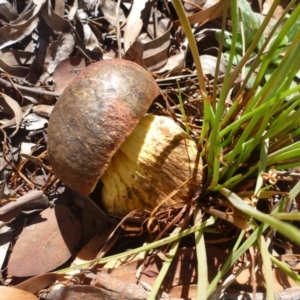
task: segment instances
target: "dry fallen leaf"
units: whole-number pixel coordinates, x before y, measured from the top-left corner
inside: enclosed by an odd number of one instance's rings
[[[115,26],[116,26],[118,22],[124,22],[126,18],[125,17],[124,11],[120,8],[119,10],[118,17],[116,17],[116,10],[117,2],[115,2],[111,0],[104,0],[106,1],[101,0],[103,1],[98,1],[98,4],[101,9],[102,12],[106,21]],[[91,3],[95,4],[95,2],[90,0],[88,1],[93,2]],[[87,1],[87,0],[85,1],[86,3]]]
[[[111,295],[116,294],[116,293],[109,291],[109,293],[105,290],[98,288],[90,286],[80,285],[76,285],[74,286],[62,286],[58,289],[54,289],[48,293],[45,299],[48,300],[79,300],[83,299],[94,300],[105,299],[109,300],[130,299],[128,298],[120,298],[118,293],[117,295],[117,299],[116,297],[111,297]],[[137,300],[140,298],[134,298]],[[143,300],[145,299],[144,297]]]
[[[35,105],[32,109],[33,113],[35,113],[37,115],[49,118],[51,114],[54,107],[53,105],[49,105],[41,104],[39,105]]]
[[[29,71],[29,69],[28,67],[18,66],[12,66],[6,63],[4,60],[0,59],[0,69],[12,76],[21,78],[25,78],[27,75]]]
[[[163,19],[159,21],[156,29],[157,34],[155,38],[149,41],[144,42],[144,46],[143,61],[145,66],[151,71],[156,71],[162,68],[166,63],[168,59],[169,53],[168,55],[170,43],[170,32],[172,28],[172,24],[169,19]],[[151,25],[155,26],[154,24]]]
[[[0,93],[0,95],[8,106],[9,106],[13,113],[14,117],[13,119],[7,122],[1,126],[1,128],[10,127],[8,126],[16,125],[16,129],[15,130],[10,136],[12,136],[16,134],[22,121],[23,117],[22,111],[20,106],[17,101],[13,99],[7,95],[3,93]]]
[[[127,19],[127,23],[124,32],[124,47],[125,51],[127,51],[131,45],[132,45],[139,35],[143,25],[143,18],[151,7],[153,0],[149,1],[150,0],[135,0],[132,5],[130,13]]]
[[[45,58],[43,70],[43,74],[40,77],[39,81],[41,82],[45,82],[53,73],[58,64],[65,59],[69,57],[73,50],[75,46],[75,42],[73,34],[69,33],[63,33],[58,36],[57,40],[53,41],[49,47]]]
[[[188,17],[190,24],[194,24],[198,23],[202,24],[215,19],[221,17],[223,13],[224,3],[224,1],[220,1],[218,2],[212,6],[202,11],[196,13]],[[174,25],[177,26],[181,23],[178,20],[174,22]]]
[[[201,63],[204,75],[210,75],[213,77],[214,77],[216,68],[217,61],[217,57],[211,55],[207,55],[205,54],[200,56]],[[219,66],[219,75],[223,75],[225,74],[227,65],[225,60],[223,55],[221,58],[221,62]]]
[[[0,286],[0,300],[37,300],[38,298],[34,295],[30,293],[16,288],[4,286]]]
[[[32,221],[29,225],[24,228],[15,245],[8,263],[8,273],[13,276],[21,277],[34,276],[48,272],[58,267],[68,260],[71,256],[75,247],[81,239],[81,224],[76,220],[74,218],[66,206],[58,205],[53,208],[49,208],[45,210]]]
[[[183,294],[188,299],[195,297],[196,299],[196,289],[193,289],[193,285],[197,284],[197,259],[195,249],[189,248],[181,248],[178,251],[173,260],[162,285],[163,290],[167,292],[170,297],[178,298],[182,298]],[[97,273],[97,277],[92,283],[101,285],[104,288],[108,290],[118,291],[119,287],[126,283],[127,285],[136,283],[136,278],[140,272],[139,280],[148,286],[152,287],[162,266],[163,262],[157,255],[151,261],[145,265],[145,269],[138,261],[127,262],[119,267],[112,267],[109,271],[109,276],[103,271]],[[226,260],[228,256],[224,251],[215,247],[209,247],[207,251],[210,254],[207,258],[209,280],[212,280],[217,273],[222,265]],[[109,263],[111,266],[115,263],[111,261],[104,266],[104,270]],[[127,298],[132,300],[135,298]]]
[[[36,27],[39,21],[39,12],[46,0],[34,0],[33,3],[35,4],[32,9],[27,12],[20,18],[0,28],[0,50],[19,41],[30,34]]]
[[[3,269],[3,265],[6,259],[7,253],[13,239],[13,231],[11,227],[7,226],[2,226],[4,227],[0,228],[0,237],[1,241],[0,248],[0,268]]]
[[[18,14],[16,9],[15,6],[14,6],[6,0],[1,0],[0,3],[0,15],[4,17],[7,21],[13,21],[18,18]]]
[[[62,281],[66,279],[65,275],[53,273],[48,273],[40,275],[28,279],[22,282],[16,286],[15,287],[21,290],[29,292],[35,294],[49,286],[54,282],[58,281]]]
[[[66,87],[77,75],[80,71],[86,67],[86,62],[84,58],[75,56],[64,60],[59,63],[56,68],[53,75],[53,80],[55,84],[55,89],[54,87],[55,92],[60,93],[62,93]]]
[[[76,14],[77,20],[79,20],[82,26],[83,33],[84,37],[83,38],[83,42],[85,46],[85,48],[92,52],[99,53],[103,52],[101,46],[97,37],[88,23],[89,17],[87,13],[81,9],[79,9]]]

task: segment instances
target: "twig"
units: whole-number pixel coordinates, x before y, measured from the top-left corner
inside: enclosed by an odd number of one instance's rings
[[[119,19],[119,13],[120,5],[121,1],[119,0],[118,1],[116,7],[116,19],[117,23],[116,27],[117,29],[117,35],[118,51],[118,57],[121,58],[121,35]]]
[[[59,97],[61,93],[57,93],[44,90],[32,87],[28,87],[17,84],[14,84],[19,90],[26,93],[33,94],[38,96],[41,95],[45,95],[55,97]],[[9,82],[1,78],[0,79],[0,85],[5,87],[6,88],[14,88],[14,86]]]

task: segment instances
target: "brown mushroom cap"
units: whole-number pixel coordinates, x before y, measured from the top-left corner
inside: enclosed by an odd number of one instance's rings
[[[159,88],[150,74],[140,66],[132,62],[120,59],[115,59],[95,63],[83,70],[71,83],[62,94],[54,108],[49,121],[48,132],[48,156],[53,171],[66,185],[79,192],[86,195],[90,194],[92,188],[106,170],[112,157],[124,141],[131,133],[139,121],[149,108],[153,100],[159,95]]]

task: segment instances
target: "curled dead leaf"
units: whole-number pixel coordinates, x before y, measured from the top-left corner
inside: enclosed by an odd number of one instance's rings
[[[11,110],[13,112],[14,118],[1,126],[1,128],[3,128],[11,126],[16,125],[16,129],[15,130],[11,135],[12,136],[16,134],[22,121],[23,117],[22,110],[20,106],[17,101],[5,94],[0,92],[0,95]]]

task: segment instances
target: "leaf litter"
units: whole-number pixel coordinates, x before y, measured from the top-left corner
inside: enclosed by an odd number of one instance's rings
[[[146,299],[164,260],[164,248],[145,264],[143,255],[130,257],[123,261],[118,260],[105,264],[94,266],[95,259],[132,248],[148,240],[147,232],[151,232],[153,240],[177,215],[177,211],[164,212],[160,211],[151,216],[148,229],[145,225],[150,216],[147,212],[135,214],[121,221],[105,214],[90,198],[82,198],[65,188],[50,171],[46,153],[48,120],[55,102],[66,86],[81,70],[94,61],[115,58],[119,56],[135,61],[153,73],[166,97],[157,101],[152,108],[153,112],[172,116],[180,123],[182,118],[176,97],[179,83],[180,89],[187,97],[186,107],[193,136],[199,135],[199,121],[203,114],[203,108],[199,100],[196,78],[187,43],[170,1],[83,1],[53,1],[53,7],[49,1],[40,0],[11,2],[5,0],[0,3],[0,88],[0,127],[2,146],[0,157],[0,182],[1,186],[0,231],[1,238],[0,257],[3,285],[0,292],[0,299],[81,299],[83,295],[89,299],[109,298],[116,299]],[[217,41],[212,32],[220,27],[220,18],[223,13],[223,1],[199,1],[194,0],[183,3],[193,29],[198,31],[197,40],[207,80],[215,75]],[[172,264],[171,270],[164,283],[160,298],[195,298],[196,290],[193,286],[196,282],[195,249],[188,247],[180,250]],[[215,235],[208,250],[210,254],[208,263],[211,276],[218,271],[227,257],[227,250],[213,245],[218,243]],[[277,268],[273,275],[279,292],[282,288],[298,286],[295,282],[288,280]],[[237,283],[249,289],[249,268],[235,279]],[[228,222],[221,235],[224,240],[224,231],[228,233],[226,241],[230,240],[230,233],[233,227]],[[90,262],[91,267],[83,270],[78,265],[84,262]],[[222,58],[220,74],[226,71],[226,60]],[[267,11],[270,1],[265,1],[262,15]],[[281,256],[282,260],[297,260],[296,256],[291,257]],[[71,267],[73,271],[66,271],[59,274],[60,269]],[[244,224],[242,216],[236,215],[232,220],[239,219]],[[225,247],[225,243],[220,240],[218,245]],[[279,6],[276,17],[281,14]],[[187,245],[192,242],[187,238]]]

